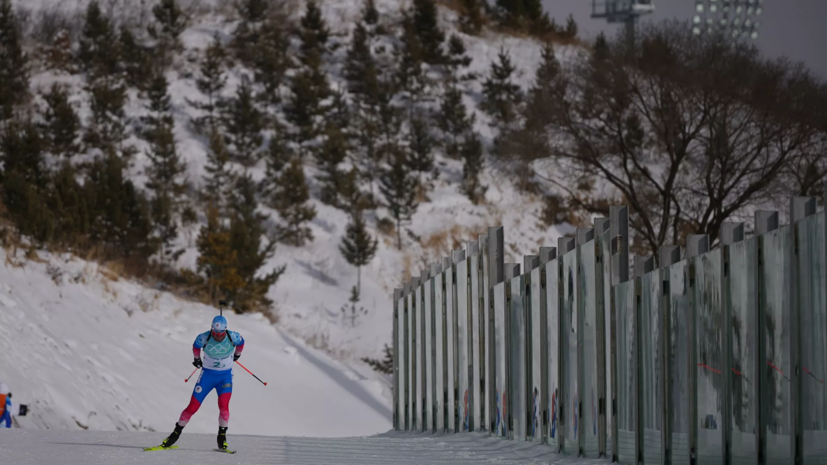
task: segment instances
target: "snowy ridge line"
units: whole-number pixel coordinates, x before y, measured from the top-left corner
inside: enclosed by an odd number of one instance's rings
[[[571,465],[608,463],[607,460],[581,459],[552,453],[550,448],[535,444],[504,441],[479,433],[437,436],[390,432],[378,436],[327,439],[303,437],[228,436],[231,448],[239,452],[232,457],[212,452],[214,436],[202,434],[184,434],[179,442],[179,449],[170,451],[144,452],[140,449],[160,434],[113,432],[88,432],[12,430],[0,437],[0,448],[11,463],[18,465],[34,465],[58,463],[62,465],[99,465],[141,463],[168,465],[196,462],[203,465],[220,464],[291,464],[300,465],[333,463],[343,465],[381,464],[394,465],[432,464],[436,465],[494,463],[503,464],[550,464]]]

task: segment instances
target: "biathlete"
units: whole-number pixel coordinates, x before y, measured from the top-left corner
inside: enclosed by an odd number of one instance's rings
[[[189,405],[182,412],[173,432],[162,441],[161,448],[169,448],[178,440],[183,429],[198,410],[208,394],[215,388],[218,397],[219,417],[218,421],[219,425],[217,440],[218,448],[223,451],[228,451],[226,436],[229,418],[229,405],[232,392],[233,375],[232,370],[233,365],[240,357],[244,347],[244,338],[237,332],[227,330],[227,319],[222,316],[216,316],[212,321],[211,330],[198,335],[193,345],[194,367],[202,369],[193,391]]]

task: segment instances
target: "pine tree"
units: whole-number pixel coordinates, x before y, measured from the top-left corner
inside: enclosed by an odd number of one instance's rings
[[[198,270],[206,274],[207,279],[206,283],[210,297],[214,300],[219,296],[226,297],[232,297],[244,287],[245,283],[239,274],[238,265],[238,252],[232,248],[232,239],[229,227],[225,226],[219,214],[219,210],[211,202],[206,212],[207,220],[206,225],[202,226],[197,242],[197,247],[199,254],[197,261]]]
[[[459,69],[468,67],[473,60],[466,54],[467,51],[464,43],[460,37],[453,33],[448,42],[448,55],[446,61],[446,67],[448,71],[449,79],[452,83],[458,80],[469,80],[475,77],[472,75],[459,75]]]
[[[45,50],[45,57],[47,65],[49,68],[70,74],[74,74],[76,70],[72,48],[72,37],[70,32],[66,29],[60,29],[54,36],[50,45]]]
[[[195,81],[197,89],[207,98],[206,102],[187,101],[190,105],[206,113],[205,117],[196,120],[196,126],[204,127],[205,122],[208,129],[212,130],[217,124],[217,117],[221,104],[220,94],[226,84],[226,77],[224,73],[224,66],[226,57],[224,49],[217,34],[216,34],[205,52],[200,64],[199,75]]]
[[[350,92],[368,101],[374,100],[378,84],[378,73],[376,67],[376,63],[371,50],[369,34],[364,24],[360,22],[356,26],[354,30],[350,48],[347,54],[347,58],[344,69],[344,74],[347,81]]]
[[[435,141],[430,132],[430,127],[427,120],[427,115],[421,116],[416,114],[410,121],[410,126],[408,136],[408,165],[411,171],[417,173],[419,186],[424,187],[422,180],[422,173],[430,172],[434,167],[434,157],[433,150]]]
[[[78,173],[74,166],[67,161],[63,161],[57,171],[53,174],[48,202],[48,209],[53,219],[52,236],[51,242],[68,247],[83,247],[83,238],[88,234],[89,226],[88,208],[83,188],[77,181]]]
[[[358,294],[361,289],[361,267],[366,266],[373,258],[377,250],[378,241],[370,235],[367,229],[361,210],[357,209],[352,209],[350,221],[346,227],[346,233],[339,248],[346,261],[353,266],[357,267],[357,285],[356,290]]]
[[[171,107],[171,101],[168,92],[168,81],[162,72],[156,72],[149,80],[149,85],[145,93],[148,103],[146,106],[147,114],[140,118],[145,127],[145,130],[152,131],[162,124],[172,124]]]
[[[319,131],[318,120],[325,114],[327,109],[322,106],[322,101],[330,96],[331,92],[328,85],[325,73],[317,66],[300,72],[292,78],[291,87],[292,94],[284,110],[286,118],[298,129],[295,138],[300,144],[311,140],[317,136]]]
[[[362,11],[362,21],[366,24],[370,26],[376,25],[379,20],[379,13],[375,5],[375,0],[365,0]]]
[[[384,358],[380,360],[367,357],[362,358],[361,360],[371,366],[376,371],[390,376],[393,373],[394,359],[393,349],[387,344],[384,345]]]
[[[437,115],[437,124],[443,134],[443,143],[447,156],[454,158],[459,158],[465,135],[472,129],[474,120],[473,115],[469,115],[465,105],[462,100],[463,94],[459,87],[455,85],[448,85],[441,99],[439,111]]]
[[[28,59],[22,48],[22,39],[19,22],[14,13],[10,0],[0,0],[0,124],[13,117],[15,108],[27,99],[29,92]]]
[[[498,61],[492,63],[490,72],[483,85],[484,100],[481,105],[482,109],[492,117],[496,126],[503,128],[508,127],[516,118],[518,107],[522,97],[519,85],[512,83],[512,77],[517,70],[511,61],[510,54],[502,48],[498,55]]]
[[[180,51],[181,45],[179,38],[180,34],[184,31],[187,25],[188,19],[175,0],[160,0],[152,9],[155,24],[148,26],[148,32],[151,37],[156,40],[155,53],[161,67],[166,68],[171,62],[171,58],[175,52]]]
[[[224,119],[226,130],[225,140],[229,148],[230,159],[241,164],[246,167],[251,167],[260,160],[260,150],[263,140],[261,132],[264,128],[264,114],[257,108],[251,86],[244,79],[237,89],[235,98],[229,100],[224,110]]]
[[[483,26],[484,20],[482,8],[480,2],[486,0],[462,0],[462,10],[460,18],[460,28],[462,32],[471,35],[478,35],[481,31]]]
[[[88,73],[91,80],[102,78],[110,78],[117,75],[121,60],[121,42],[113,24],[111,20],[103,14],[97,0],[92,0],[87,7],[85,22],[79,44],[79,58],[84,70]]]
[[[609,57],[610,53],[610,48],[607,40],[604,34],[601,32],[597,37],[594,44],[592,48],[592,56],[594,60],[603,61]]]
[[[471,134],[462,147],[461,155],[463,160],[463,180],[461,188],[462,192],[475,204],[480,203],[484,197],[485,191],[488,189],[480,183],[479,176],[483,166],[483,149],[482,144],[476,134]]]
[[[315,0],[309,0],[306,6],[305,15],[301,18],[299,35],[301,40],[300,53],[300,58],[303,64],[307,66],[316,66],[310,61],[315,60],[314,55],[320,57],[324,54],[326,45],[330,34],[326,24],[321,14],[321,10]]]
[[[78,142],[80,126],[80,122],[77,114],[69,101],[69,92],[64,86],[54,83],[47,94],[43,96],[47,106],[43,115],[43,123],[41,130],[48,142],[48,147],[51,153],[55,155],[70,158],[81,150]]]
[[[153,73],[147,71],[153,67],[153,58],[155,52],[148,50],[143,46],[139,44],[131,30],[125,26],[121,26],[119,39],[120,43],[120,54],[127,84],[138,89],[144,89],[147,85]],[[162,68],[159,63],[157,67]]]
[[[84,139],[89,146],[97,148],[104,152],[110,149],[115,150],[122,149],[121,144],[126,137],[126,130],[124,106],[127,99],[126,86],[116,80],[101,79],[91,83],[87,89],[91,96],[91,116]],[[123,151],[125,156],[127,151]]]
[[[267,150],[264,154],[266,165],[266,175],[262,185],[262,190],[266,198],[271,198],[278,189],[278,180],[284,167],[289,163],[294,154],[291,148],[283,136],[283,130],[277,128],[274,135],[270,139]]]
[[[422,58],[424,62],[435,65],[443,64],[444,59],[444,55],[442,51],[442,45],[445,39],[445,35],[439,27],[438,22],[437,8],[434,0],[413,0],[413,10],[411,13],[414,30],[422,47]]]
[[[275,251],[276,242],[272,238],[262,245],[262,236],[266,234],[265,222],[267,217],[257,211],[256,186],[253,180],[248,175],[239,177],[233,190],[233,209],[230,228],[230,245],[236,253],[238,274],[245,284],[240,290],[232,296],[237,304],[242,308],[252,308],[269,305],[270,301],[266,297],[268,290],[277,280],[284,271],[284,267],[280,267],[261,277],[256,277],[258,272],[268,259],[272,257]]]
[[[241,0],[235,3],[236,8],[241,20],[233,33],[233,39],[232,44],[236,57],[243,63],[247,65],[253,65],[258,52],[257,49],[260,43],[264,23],[267,18],[270,5],[270,0]]]
[[[578,33],[578,26],[572,15],[570,14],[567,19],[566,25],[564,30],[562,36],[566,38],[576,38]]]
[[[420,100],[428,85],[428,81],[422,69],[425,57],[425,48],[416,32],[414,21],[411,17],[406,17],[403,21],[402,34],[400,41],[401,45],[397,50],[397,67],[396,78],[397,90],[402,92],[403,98],[407,101],[410,113]]]
[[[326,139],[316,151],[317,165],[320,172],[317,179],[321,185],[320,200],[326,204],[338,207],[341,206],[339,199],[339,194],[341,190],[340,184],[342,180],[343,174],[339,164],[345,161],[348,155],[349,147],[348,141],[340,128],[332,124],[326,129]]]
[[[275,106],[281,103],[280,87],[284,82],[285,74],[289,68],[290,60],[288,54],[290,43],[280,23],[274,19],[265,23],[253,62],[255,73],[255,81],[263,86],[264,90],[263,94],[269,105]]]
[[[277,187],[270,200],[272,207],[278,211],[285,224],[280,227],[280,241],[298,247],[304,245],[306,241],[313,239],[312,231],[304,225],[315,217],[316,213],[315,207],[309,204],[310,196],[304,173],[304,169],[300,160],[294,156],[282,171],[281,175],[276,183]]]
[[[390,167],[383,172],[380,181],[380,191],[385,199],[385,205],[396,223],[397,235],[397,247],[401,251],[401,228],[403,223],[410,221],[418,206],[416,199],[416,191],[417,183],[415,178],[410,173],[403,153],[398,153],[391,160]]]
[[[213,205],[217,210],[220,215],[225,216],[228,208],[228,193],[232,186],[232,178],[231,174],[228,170],[229,155],[226,149],[223,138],[216,127],[211,132],[209,138],[209,150],[207,156],[206,176],[203,194],[204,199]]]

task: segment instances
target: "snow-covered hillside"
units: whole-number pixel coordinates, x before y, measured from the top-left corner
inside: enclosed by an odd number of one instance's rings
[[[152,431],[168,433],[189,401],[195,378],[186,384],[183,380],[193,371],[191,345],[196,335],[208,329],[216,310],[122,280],[94,264],[77,259],[41,254],[41,258],[28,261],[0,249],[0,372],[0,378],[11,388],[16,402],[29,405],[30,415],[18,419],[23,428]],[[234,434],[340,436],[375,434],[391,428],[390,386],[367,371],[368,378],[276,328],[261,315],[227,315],[230,328],[241,333],[247,341],[240,362],[269,384],[265,386],[236,366],[229,429]],[[216,433],[218,412],[216,398],[212,393],[187,427],[186,432]]]
[[[538,199],[518,193],[504,174],[488,164],[482,175],[482,183],[488,187],[485,204],[473,205],[459,190],[462,168],[461,162],[438,156],[436,162],[440,173],[427,202],[421,203],[408,228],[413,237],[404,232],[405,250],[397,251],[393,239],[375,230],[375,217],[368,217],[371,233],[380,238],[379,250],[371,263],[362,270],[361,305],[368,313],[351,323],[341,312],[357,279],[356,269],[345,261],[338,249],[348,218],[346,213],[314,200],[317,216],[310,225],[315,241],[301,248],[280,245],[264,270],[287,264],[286,272],[270,291],[279,325],[293,335],[344,360],[355,361],[364,356],[378,357],[391,336],[390,298],[394,287],[401,287],[402,280],[446,256],[463,241],[473,240],[489,226],[502,224],[506,229],[506,260],[518,262],[523,254],[537,253],[539,245],[555,245],[557,237],[571,230],[568,226],[548,227],[538,220],[541,204]],[[193,132],[189,123],[194,113],[187,101],[200,98],[193,81],[198,56],[215,33],[228,41],[235,24],[227,15],[233,13],[227,3],[208,0],[182,1],[195,15],[181,38],[186,49],[167,73],[176,121],[176,138],[187,165],[187,178],[197,187],[201,184],[206,162],[207,140]],[[540,61],[542,45],[537,41],[485,32],[481,38],[458,33],[456,12],[440,8],[442,27],[448,34],[455,33],[463,39],[472,62],[468,70],[484,77],[501,48],[508,50],[518,70],[516,82],[525,88],[531,84],[536,66]],[[344,88],[344,82],[339,69],[347,49],[352,27],[359,17],[363,2],[357,0],[326,0],[319,2],[335,42],[345,45],[332,52],[330,78],[333,87]],[[32,88],[44,90],[55,80],[70,85],[82,120],[89,116],[89,102],[80,77],[40,70],[32,76]],[[17,6],[31,11],[34,18],[41,11],[81,11],[88,2],[84,0],[12,0]],[[382,23],[397,24],[408,1],[376,0]],[[180,235],[180,245],[187,249],[177,265],[194,269],[197,252],[194,247],[198,230],[196,226]],[[128,142],[140,149],[129,174],[139,186],[143,186],[148,159],[144,154],[145,142],[133,136]],[[465,83],[465,101],[470,109],[476,109],[481,99],[482,83],[478,80]],[[112,0],[101,5],[126,16],[140,14],[136,2]],[[476,129],[487,146],[494,137],[484,114],[476,110]],[[229,71],[229,80],[223,94],[231,96],[247,71],[237,66]],[[133,92],[126,111],[133,120],[143,113],[143,101]],[[561,61],[578,50],[574,48],[561,46],[555,49]],[[250,172],[256,180],[264,178],[264,165],[263,161]],[[296,0],[295,15],[301,14],[305,2]],[[275,218],[277,213],[262,206],[262,211]],[[311,191],[315,189],[310,175]]]

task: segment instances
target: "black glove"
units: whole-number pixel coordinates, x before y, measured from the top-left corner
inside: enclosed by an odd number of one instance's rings
[[[240,358],[241,354],[234,354],[233,358],[234,362],[238,360]]]
[[[199,358],[194,358],[194,360],[192,364],[197,368],[202,368],[202,360]]]

